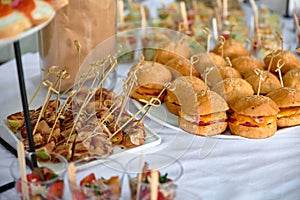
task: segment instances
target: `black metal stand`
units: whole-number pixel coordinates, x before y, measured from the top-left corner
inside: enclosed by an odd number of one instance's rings
[[[291,17],[289,13],[289,2],[291,1],[287,0],[286,1],[286,7],[284,17],[286,18],[290,18]]]
[[[27,98],[26,91],[22,62],[21,55],[20,45],[19,41],[17,41],[13,43],[16,63],[18,75],[20,91],[23,109],[25,121],[25,125],[28,139],[29,144],[29,148],[30,152],[35,152],[34,145],[33,137],[32,132],[32,128],[31,124],[29,111]],[[32,163],[34,167],[38,167],[37,166],[36,158],[34,156],[32,159]]]

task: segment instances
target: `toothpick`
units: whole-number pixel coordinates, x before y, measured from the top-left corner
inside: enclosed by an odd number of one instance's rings
[[[181,1],[180,4],[181,14],[183,21],[184,30],[187,31],[189,29],[187,15],[186,6],[185,2]]]
[[[212,65],[211,67],[209,67],[205,68],[204,72],[203,72],[205,77],[204,78],[204,82],[205,84],[204,88],[205,94],[208,89],[208,86],[207,82],[208,74],[211,73],[214,68]]]
[[[271,69],[272,64],[274,59],[274,57],[276,57],[280,55],[280,51],[277,50],[273,50],[269,56],[268,54],[269,58],[271,55],[271,57],[268,67],[268,71],[272,70]]]
[[[281,50],[283,50],[283,42],[284,44],[283,36],[277,31],[276,30],[276,34],[280,41]]]
[[[151,184],[150,182],[151,186],[150,184],[151,188],[151,200],[157,200],[158,196],[158,186],[159,180],[158,171],[156,166],[155,165],[151,171]]]
[[[73,162],[70,162],[68,166],[68,172],[70,184],[71,184],[71,188],[75,187],[75,188],[77,187],[76,182],[76,177],[75,166]],[[75,192],[71,192],[72,196],[72,199],[75,199],[76,197],[74,193]],[[72,191],[74,191],[73,189]]]
[[[232,67],[232,64],[229,58],[230,57],[226,57],[226,59],[225,59],[228,67]]]
[[[145,7],[144,6],[140,6],[141,18],[141,27],[143,31],[143,37],[145,37],[146,33],[145,34],[145,29],[147,25],[147,21],[145,13]]]
[[[206,52],[209,53],[210,49],[210,45],[211,33],[209,29],[210,28],[205,27],[202,29],[205,34],[206,32],[207,38],[207,45]]]
[[[227,0],[223,0],[223,19],[227,19],[228,13],[228,1]]]
[[[263,80],[264,82],[265,78],[263,76],[263,70],[255,69],[254,72],[257,73],[255,74],[259,76],[259,82],[257,92],[258,97],[260,95],[261,85]]]
[[[254,14],[255,28],[257,35],[259,32],[259,17],[257,5],[255,1],[253,0],[249,0]]]
[[[221,57],[225,58],[224,57],[224,49],[223,49],[226,39],[225,40],[224,36],[220,36],[219,43],[220,43],[220,47],[219,47],[221,50]]]
[[[75,93],[75,90],[74,92],[70,92],[70,96],[69,94],[67,98],[65,101],[60,110],[57,114],[55,121],[53,125],[50,133],[47,140],[47,142],[48,144],[50,140],[55,129],[55,127],[58,121],[60,116],[61,116],[61,113],[65,110],[66,106],[69,102],[69,99],[72,98]]]
[[[200,59],[198,55],[193,55],[190,59],[190,77],[194,76],[193,75],[193,65],[199,61]]]
[[[119,15],[120,25],[123,25],[125,21],[124,18],[124,4],[123,0],[118,0],[118,7]]]
[[[29,195],[29,191],[27,183],[26,166],[24,150],[24,147],[23,142],[19,141],[18,141],[17,146],[17,151],[19,164],[20,168],[21,176],[21,183],[22,195],[25,200],[30,200]]]
[[[281,69],[285,64],[284,60],[283,62],[282,59],[279,59],[277,63],[277,69],[274,71],[279,73],[280,82],[282,87],[284,87],[283,79],[282,76]],[[282,61],[282,65],[281,63]]]
[[[55,90],[52,86],[52,83],[49,81],[43,81],[43,83],[47,88],[48,86],[48,91],[45,97],[45,99],[41,109],[35,126],[33,131],[32,135],[34,135],[38,127],[39,123],[41,119],[44,114],[45,110],[47,107],[49,100],[51,91],[54,91],[55,93],[59,93],[59,92]]]
[[[212,24],[213,30],[214,40],[217,41],[218,40],[218,36],[219,34],[218,33],[217,22],[216,18],[213,18],[212,20]]]
[[[293,15],[295,22],[298,34],[300,34],[300,29],[299,20],[295,11],[294,10]]]

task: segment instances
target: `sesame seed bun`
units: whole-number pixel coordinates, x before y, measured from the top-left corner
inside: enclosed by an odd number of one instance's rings
[[[226,40],[223,47],[223,56],[224,58],[228,57],[231,60],[237,57],[242,56],[246,56],[250,55],[250,54],[245,45],[240,42],[230,39],[232,40]],[[213,50],[213,52],[219,55],[222,55],[221,43],[218,43]]]
[[[300,68],[295,68],[288,71],[288,72],[284,74],[283,78],[284,86],[294,88],[298,90],[300,90]]]
[[[262,70],[264,69],[261,62],[256,58],[252,56],[239,56],[241,57],[234,58],[231,62],[233,67],[238,70],[243,77],[247,77],[247,75],[250,71],[250,74],[254,69],[258,69]]]

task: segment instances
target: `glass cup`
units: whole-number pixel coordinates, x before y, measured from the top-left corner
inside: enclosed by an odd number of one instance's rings
[[[18,160],[13,161],[10,167],[10,172],[16,183],[15,186],[18,196],[22,199],[27,199],[27,197],[30,199],[47,199],[54,200],[62,199],[64,194],[64,185],[63,178],[68,166],[67,160],[62,156],[58,154],[41,152],[31,153],[33,152],[26,154],[26,157],[30,160],[35,156],[37,163],[37,167],[33,168],[29,165],[27,165],[25,170],[27,181],[21,180],[21,172],[19,162]]]
[[[70,178],[68,173],[67,175],[70,192],[73,199],[78,200],[103,200],[101,199],[110,200],[119,200],[121,197],[122,185],[123,181],[124,167],[120,163],[115,160],[107,158],[96,156],[90,156],[82,159],[75,162],[75,174],[76,184],[71,183]]]
[[[129,161],[126,167],[126,171],[128,175],[128,180],[130,187],[131,197],[127,199],[137,200],[151,200],[151,183],[150,185],[151,177],[151,171],[154,167],[157,168],[159,175],[158,194],[158,199],[175,199],[176,195],[177,185],[176,183],[181,176],[183,172],[183,168],[180,162],[174,158],[168,155],[160,154],[154,153],[156,154],[147,154],[136,157]],[[142,175],[140,178],[141,172],[143,171]],[[138,182],[139,178],[142,181]],[[148,167],[145,166],[148,165]]]

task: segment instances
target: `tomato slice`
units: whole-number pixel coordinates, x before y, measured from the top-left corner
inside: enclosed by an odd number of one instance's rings
[[[51,185],[48,191],[47,198],[49,200],[53,200],[59,198],[57,199],[61,199],[63,195],[64,185],[63,181],[58,181],[52,184]]]
[[[80,182],[80,186],[86,186],[91,185],[92,181],[95,181],[96,179],[95,175],[96,174],[92,173],[82,179]]]
[[[40,180],[39,176],[35,174],[27,174],[26,178],[27,176],[27,181],[30,182],[39,182]]]

